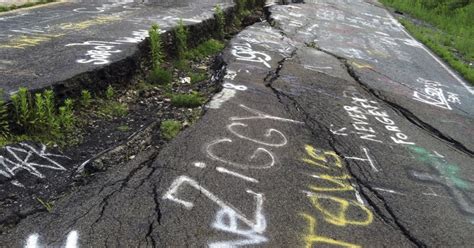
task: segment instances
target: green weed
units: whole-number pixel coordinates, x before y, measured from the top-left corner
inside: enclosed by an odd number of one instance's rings
[[[5,140],[9,138],[11,134],[10,132],[9,119],[8,112],[8,108],[4,100],[3,99],[3,90],[0,90],[0,139],[1,139]]]
[[[90,106],[92,102],[92,97],[91,93],[87,90],[82,90],[81,93],[80,104],[81,106],[86,108]]]
[[[183,20],[181,19],[180,19],[177,27],[175,30],[176,45],[177,55],[178,53],[178,58],[183,59],[188,49],[187,40],[188,42],[188,32],[187,28],[184,24]]]
[[[107,100],[111,101],[114,100],[115,95],[115,91],[113,87],[110,85],[109,85],[106,90],[105,95]]]
[[[106,118],[113,119],[111,118],[118,117],[123,117],[127,115],[128,113],[128,106],[127,104],[118,102],[115,98],[116,94],[114,89],[110,84],[107,89],[105,94],[106,100],[102,102],[98,109],[98,114]]]
[[[166,85],[170,84],[172,80],[172,74],[170,71],[160,67],[155,67],[150,73],[147,81],[151,84]]]
[[[182,126],[180,122],[175,120],[166,120],[162,122],[160,128],[163,139],[164,138],[169,141],[170,140],[177,136],[177,135],[180,131],[182,127]]]
[[[64,105],[59,108],[58,124],[68,133],[69,133],[74,130],[75,117],[73,111],[73,103],[74,103],[72,99],[67,99],[64,101]]]
[[[16,123],[17,125],[27,131],[29,126],[30,107],[30,103],[29,102],[31,97],[27,89],[22,87],[20,87],[17,93],[13,94],[11,98],[13,106],[14,106]]]
[[[225,38],[225,16],[223,11],[220,5],[216,5],[215,10],[215,16],[217,24],[217,29],[218,39],[222,39],[221,40]]]
[[[171,98],[171,104],[174,106],[179,107],[183,107],[192,108],[200,106],[204,103],[204,99],[199,93],[193,92],[194,93],[186,94],[173,94]]]
[[[162,43],[161,36],[159,30],[160,30],[159,25],[155,24],[154,24],[149,31],[149,34],[151,46],[151,50],[153,63],[153,67],[155,68],[159,67],[161,63],[162,63],[164,58],[162,50]]]

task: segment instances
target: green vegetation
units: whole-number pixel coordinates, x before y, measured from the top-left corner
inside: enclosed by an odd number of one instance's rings
[[[173,120],[166,120],[162,122],[160,128],[163,139],[164,137],[166,140],[170,140],[177,136],[177,135],[180,131],[182,127],[181,123],[179,121]]]
[[[180,107],[184,107],[191,108],[200,106],[204,103],[204,99],[200,94],[196,92],[193,92],[189,94],[173,94],[171,98],[171,103],[173,106]]]
[[[425,44],[464,76],[469,81],[474,84],[474,68],[468,64],[474,62],[474,2],[469,0],[381,0],[381,2],[398,10],[409,14],[434,26],[432,27],[416,25],[407,19],[402,19],[401,22],[414,36]]]
[[[200,60],[206,57],[216,54],[222,50],[225,46],[223,42],[214,39],[210,39],[204,42],[203,42],[197,46],[197,47],[186,52],[186,56],[185,57],[186,59],[195,60]]]
[[[217,29],[218,39],[222,39],[221,40],[225,38],[225,16],[223,11],[220,5],[216,5],[215,10],[215,17],[217,24]]]
[[[43,201],[41,198],[37,197],[36,196],[36,200],[49,212],[52,212],[53,206],[53,204],[52,203]]]
[[[148,77],[148,83],[158,85],[167,85],[171,83],[172,79],[172,74],[170,71],[160,67],[155,67],[150,73]]]
[[[188,32],[187,28],[184,24],[183,20],[181,19],[180,19],[177,27],[175,30],[176,46],[177,54],[179,59],[183,59],[188,49]]]
[[[110,84],[107,89],[105,94],[106,100],[102,102],[98,109],[98,114],[104,117],[112,119],[112,118],[117,117],[123,117],[127,115],[128,113],[128,105],[115,100],[115,98],[116,94],[114,89]]]
[[[118,131],[125,132],[130,131],[130,127],[127,125],[122,125],[118,127],[117,128]]]
[[[21,5],[17,5],[13,4],[8,6],[4,5],[0,5],[0,12],[4,12],[13,10],[17,9],[30,7],[38,5],[43,4],[54,2],[56,1],[54,0],[41,0],[37,2],[29,2]]]
[[[92,102],[92,97],[91,93],[87,90],[82,90],[81,93],[80,104],[81,106],[86,108],[90,106]]]
[[[8,108],[3,98],[0,98],[0,143],[2,143],[9,138],[10,134],[10,130],[8,112]],[[0,97],[3,97],[3,91],[4,90],[0,91]]]
[[[9,143],[27,140],[31,140],[49,144],[54,143],[62,145],[69,144],[78,140],[73,137],[76,127],[76,119],[74,115],[73,104],[75,103],[70,99],[66,99],[63,106],[56,108],[54,94],[52,90],[47,90],[42,93],[35,93],[34,99],[26,88],[20,88],[18,92],[11,96],[12,103],[14,111],[12,124],[15,124],[14,128],[16,136],[9,133],[12,128],[8,126],[9,124],[8,120],[1,119],[2,129],[6,131],[2,134],[3,138],[2,143]],[[3,107],[4,114],[2,118],[8,117],[6,107]]]
[[[190,74],[191,82],[192,83],[196,83],[201,82],[207,79],[208,77],[208,76],[205,71],[200,71],[198,72],[194,72]]]
[[[163,47],[160,32],[159,34],[160,27],[156,24],[154,24],[149,31],[150,42],[151,46],[151,51],[153,63],[153,66],[155,69],[158,68],[163,61],[164,56],[162,51]]]

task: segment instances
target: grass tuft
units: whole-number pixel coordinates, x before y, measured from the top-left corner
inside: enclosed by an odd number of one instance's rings
[[[162,122],[160,128],[163,139],[164,138],[169,141],[170,140],[177,136],[180,131],[182,127],[182,126],[180,122],[175,120],[166,120]]]
[[[171,83],[172,79],[172,74],[170,71],[163,68],[157,67],[155,67],[150,73],[148,77],[148,83],[158,85],[167,85]]]
[[[218,53],[223,50],[225,46],[223,42],[214,39],[210,39],[200,44],[195,48],[191,50],[186,53],[186,58],[189,59],[194,60],[198,60],[202,59],[211,55],[214,55]]]
[[[192,108],[200,106],[204,103],[204,99],[199,93],[195,92],[188,94],[173,94],[171,98],[171,104],[176,107],[183,107]]]

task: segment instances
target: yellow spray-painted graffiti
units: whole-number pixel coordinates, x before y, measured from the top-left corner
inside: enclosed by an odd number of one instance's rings
[[[355,201],[349,201],[345,199],[337,197],[314,193],[308,196],[313,206],[317,209],[322,213],[324,218],[327,222],[337,226],[356,225],[361,225],[365,226],[370,224],[373,220],[373,216],[372,212],[363,205]],[[357,214],[353,214],[355,216],[364,216],[360,219],[351,219],[347,217],[350,210],[352,214],[353,213],[359,213]],[[328,202],[327,206],[331,206],[330,208],[323,205],[324,200]],[[336,207],[333,206],[335,203]]]
[[[353,61],[350,63],[357,68],[360,69],[373,69],[373,67],[371,65],[363,63],[360,63]]]
[[[314,244],[325,244],[329,245],[345,247],[350,248],[360,248],[361,246],[354,244],[342,241],[337,240],[332,238],[321,236],[316,233],[316,218],[310,215],[305,213],[301,213],[300,216],[302,216],[308,223],[308,225],[306,233],[303,238],[304,238],[304,247],[307,248],[312,248]]]
[[[335,152],[331,151],[323,151],[321,152],[316,149],[312,146],[306,144],[305,149],[310,158],[304,158],[303,161],[311,165],[313,165],[321,167],[327,169],[329,169],[331,164],[332,165],[341,168],[342,166],[342,161],[338,155]]]
[[[38,45],[42,43],[50,41],[54,39],[66,35],[63,33],[46,34],[40,33],[42,34],[24,35],[16,37],[4,44],[0,44],[0,48],[5,48],[24,49],[28,47],[33,47]],[[76,31],[85,29],[95,25],[105,24],[111,22],[121,19],[116,16],[101,16],[94,19],[76,23],[63,23],[55,27],[57,28],[68,31],[72,30]]]
[[[310,175],[319,183],[313,183],[308,186],[310,192],[305,191],[312,206],[321,214],[321,218],[327,223],[337,226],[344,227],[349,225],[362,226],[367,226],[373,222],[373,214],[371,210],[366,207],[357,190],[349,181],[352,177],[345,173],[338,173],[338,175],[333,175],[326,173]],[[333,151],[322,151],[317,149],[310,145],[305,146],[306,155],[302,160],[308,165],[327,172],[341,171],[343,166],[342,159]],[[305,247],[309,248],[316,244],[322,244],[353,248],[361,246],[354,244],[345,242],[316,234],[316,218],[308,214],[304,213],[300,215],[306,219],[309,224],[307,234],[304,235]],[[339,194],[353,191],[358,201],[345,199],[337,196],[327,194]]]
[[[63,23],[59,25],[59,29],[60,28],[64,30],[80,30],[88,28],[95,25],[106,24],[116,20],[117,20],[121,19],[117,16],[101,16],[94,19],[76,23]]]
[[[63,34],[57,34],[53,35],[49,34],[46,34],[42,35],[35,35],[31,36],[23,35],[15,38],[9,41],[8,43],[4,44],[0,44],[0,48],[7,48],[24,49],[27,47],[33,47],[44,42],[46,42],[59,37],[63,36]]]
[[[325,181],[332,183],[331,184],[339,186],[335,188],[331,187],[322,187],[311,185],[308,187],[314,191],[330,192],[331,191],[350,191],[354,190],[354,187],[345,181],[346,180],[351,178],[351,176],[347,175],[338,176],[334,176],[323,174],[325,175],[313,176],[313,177],[324,180]]]

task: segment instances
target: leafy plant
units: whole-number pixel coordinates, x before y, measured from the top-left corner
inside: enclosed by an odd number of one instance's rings
[[[176,45],[176,49],[178,54],[178,58],[183,59],[187,51],[188,47],[187,45],[188,37],[188,31],[182,19],[180,19],[177,28],[175,29]]]
[[[225,16],[223,11],[220,5],[216,5],[215,10],[215,15],[217,26],[217,30],[218,38],[220,39],[224,39],[225,35]]]
[[[81,95],[80,104],[81,106],[86,108],[90,106],[92,101],[92,97],[91,93],[87,90],[83,90],[81,91]]]
[[[28,131],[29,126],[30,114],[30,99],[31,97],[27,89],[23,87],[20,87],[17,93],[13,94],[11,98],[13,106],[14,106],[16,124],[22,128],[26,131]]]
[[[8,108],[3,98],[3,90],[0,90],[0,134],[1,138],[5,140],[10,137],[10,130],[8,114]]]
[[[160,129],[162,137],[166,139],[167,140],[172,140],[173,138],[177,136],[177,135],[180,131],[182,127],[181,123],[179,121],[173,120],[166,120],[161,123]]]
[[[191,108],[200,106],[204,103],[204,99],[199,93],[195,92],[188,94],[173,94],[171,98],[171,103],[173,106],[180,107],[186,107]]]
[[[59,123],[58,123],[66,132],[70,132],[75,129],[74,128],[75,118],[73,111],[73,103],[74,103],[72,99],[67,99],[64,101],[64,105],[59,108],[59,115],[58,119]]]
[[[150,42],[151,46],[151,50],[153,62],[153,67],[156,68],[160,66],[160,65],[163,61],[162,43],[161,36],[159,30],[160,30],[159,25],[155,24],[154,23],[149,31]]]
[[[148,83],[152,84],[167,85],[171,83],[172,79],[172,74],[170,71],[163,68],[157,67],[155,67],[150,73],[149,77],[148,78]]]
[[[115,91],[113,87],[111,86],[113,85],[109,85],[106,90],[105,97],[106,95],[106,99],[110,101],[114,99],[115,95]]]

